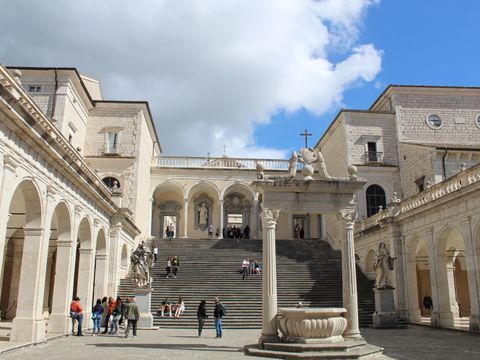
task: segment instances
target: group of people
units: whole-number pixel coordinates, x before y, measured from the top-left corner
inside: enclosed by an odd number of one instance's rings
[[[172,239],[175,235],[175,228],[173,224],[169,224],[171,225],[167,225],[165,231],[166,237],[170,242]]]
[[[169,316],[170,317],[172,317],[172,312],[174,313],[173,317],[178,318],[179,318],[181,314],[185,311],[185,304],[183,299],[180,295],[176,304],[171,304],[167,298],[161,303],[160,310],[161,317],[162,317],[166,316],[164,315],[168,310]]]
[[[305,234],[304,231],[303,227],[301,226],[297,223],[298,224],[295,224],[293,232],[294,238],[295,240],[304,239]]]
[[[229,238],[238,240],[242,238],[247,239],[249,239],[250,233],[250,229],[248,225],[246,225],[243,229],[234,225],[227,225],[223,230],[223,238]]]
[[[248,279],[248,276],[254,274],[261,274],[262,270],[262,264],[257,260],[255,260],[251,258],[247,258],[243,260],[241,268],[242,280]]]
[[[179,260],[177,256],[170,256],[168,257],[167,258],[165,267],[166,273],[166,278],[169,278],[171,273],[173,277],[176,278],[180,265]]]
[[[226,309],[224,305],[220,301],[217,296],[214,300],[214,307],[213,314],[215,322],[216,338],[222,338],[222,320],[226,313]],[[201,336],[205,322],[208,317],[206,307],[206,301],[202,300],[199,305],[197,310],[198,328],[198,336],[201,337]]]
[[[102,334],[109,334],[114,335],[118,334],[119,325],[126,324],[125,329],[125,336],[127,339],[131,327],[133,330],[133,337],[137,336],[137,322],[139,318],[139,311],[135,301],[135,297],[128,297],[124,303],[120,297],[115,300],[111,297],[102,299],[97,299],[95,304],[92,309],[91,316],[93,323],[93,336],[99,335],[101,331],[101,327],[104,327]],[[77,336],[83,336],[82,330],[83,320],[83,308],[78,297],[74,297],[70,307],[70,316],[72,319],[72,335],[75,335],[75,325],[77,325]]]

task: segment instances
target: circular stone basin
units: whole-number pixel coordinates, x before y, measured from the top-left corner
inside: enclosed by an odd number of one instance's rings
[[[329,343],[343,340],[343,333],[347,326],[347,320],[342,315],[348,311],[344,308],[279,308],[277,316],[278,327],[283,335],[283,340],[289,342],[312,343]]]

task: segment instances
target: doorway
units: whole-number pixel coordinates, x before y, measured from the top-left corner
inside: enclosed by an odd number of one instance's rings
[[[162,237],[168,237],[167,234],[167,226],[172,233],[173,231],[173,236],[171,237],[175,237],[177,229],[177,216],[173,215],[164,215],[162,221],[163,226]]]
[[[292,227],[293,234],[293,238],[298,240],[299,239],[308,239],[310,238],[309,227],[309,216],[307,215],[293,215],[293,229]]]

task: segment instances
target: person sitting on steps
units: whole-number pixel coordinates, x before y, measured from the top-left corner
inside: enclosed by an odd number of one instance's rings
[[[175,314],[174,317],[179,318],[181,314],[185,311],[185,305],[182,297],[180,296],[176,304],[175,310]]]
[[[161,317],[164,317],[164,311],[165,313],[168,309],[169,315],[171,318],[172,316],[172,306],[168,300],[166,297],[164,301],[162,301],[160,309],[161,315]]]

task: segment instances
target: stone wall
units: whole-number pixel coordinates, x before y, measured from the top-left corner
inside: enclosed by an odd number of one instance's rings
[[[347,167],[348,169],[348,162],[346,142],[347,142],[345,122],[343,118],[343,114],[339,114],[340,118],[336,120],[339,124],[335,124],[323,138],[320,145],[320,149],[325,160],[325,162],[329,175],[339,177],[348,177]]]
[[[400,169],[402,189],[400,195],[401,198],[406,198],[418,193],[418,188],[415,181],[424,175],[427,182],[428,180],[432,185],[434,182],[434,171],[435,167],[436,151],[434,148],[405,144],[400,144],[400,148],[401,164]]]

